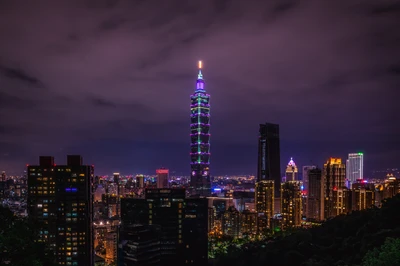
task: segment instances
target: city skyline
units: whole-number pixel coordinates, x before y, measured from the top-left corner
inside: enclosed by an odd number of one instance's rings
[[[194,62],[202,58],[207,67],[207,90],[212,96],[212,175],[235,174],[255,174],[257,170],[257,126],[266,121],[280,125],[281,157],[281,172],[290,156],[296,158],[297,165],[322,165],[330,156],[346,159],[349,152],[364,152],[365,174],[374,169],[398,167],[396,158],[400,155],[398,138],[399,125],[395,123],[396,85],[400,78],[397,57],[398,51],[394,33],[397,28],[396,11],[388,11],[386,4],[368,0],[361,9],[351,3],[292,2],[283,6],[277,2],[261,3],[222,2],[202,1],[201,5],[175,2],[167,6],[154,7],[147,3],[108,2],[90,1],[83,3],[65,1],[65,5],[49,1],[38,4],[13,2],[1,3],[0,18],[1,55],[0,60],[0,110],[2,117],[0,128],[0,169],[10,173],[22,172],[26,164],[35,163],[39,155],[52,155],[61,160],[68,154],[82,154],[87,162],[95,165],[97,174],[151,172],[163,166],[175,172],[190,175],[188,111],[193,85]]]

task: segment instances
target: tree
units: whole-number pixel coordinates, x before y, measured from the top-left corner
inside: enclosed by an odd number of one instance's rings
[[[367,253],[364,258],[362,265],[365,266],[379,266],[396,265],[400,265],[400,238],[392,238],[388,237],[380,248],[375,248]]]
[[[8,209],[0,206],[0,265],[27,266],[55,266],[53,257],[47,254],[45,245],[40,243],[35,242],[38,232],[36,226],[28,222],[27,219],[17,217]]]

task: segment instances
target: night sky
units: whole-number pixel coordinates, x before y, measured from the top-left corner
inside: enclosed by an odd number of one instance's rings
[[[179,174],[189,175],[190,94],[194,91],[198,60],[203,59],[207,93],[211,94],[211,174],[256,174],[258,125],[269,121],[280,124],[282,168],[292,156],[298,165],[313,163],[320,165],[330,156],[346,157],[348,152],[364,152],[366,170],[399,166],[400,148],[399,133],[400,55],[400,5],[398,0],[329,1],[313,0],[304,1],[196,0],[137,0],[133,1],[77,0],[54,1],[0,0],[0,170],[11,172],[23,171],[26,164],[38,164],[38,155],[54,155],[58,164],[66,163],[66,154],[82,154],[86,163],[95,165],[97,174],[109,174],[116,170],[126,174],[141,172],[154,174],[156,167],[165,166]]]

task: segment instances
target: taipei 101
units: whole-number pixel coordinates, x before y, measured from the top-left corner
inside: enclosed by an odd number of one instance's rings
[[[44,0],[40,1],[2,0],[0,7],[0,266],[266,266],[357,266],[400,265],[400,212],[400,140],[400,125],[396,116],[400,79],[400,5],[398,0],[366,1],[272,0],[268,1],[204,0],[141,1],[137,0]]]

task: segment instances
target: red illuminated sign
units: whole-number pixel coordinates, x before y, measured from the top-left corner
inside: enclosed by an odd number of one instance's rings
[[[156,174],[168,174],[169,172],[169,170],[167,169],[157,169],[156,172]]]

